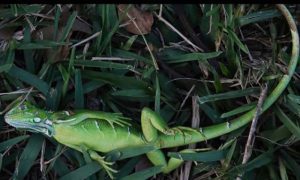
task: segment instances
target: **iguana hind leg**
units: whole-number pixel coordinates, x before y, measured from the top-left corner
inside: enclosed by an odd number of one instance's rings
[[[167,163],[165,156],[161,150],[155,150],[150,152],[149,152],[146,154],[148,158],[153,164],[157,166],[160,165],[162,166],[162,171],[165,175],[166,174],[174,170],[180,166],[184,161],[184,160],[171,157]],[[183,153],[185,152],[188,153],[193,153],[194,151],[190,149],[186,149],[179,152]]]
[[[150,109],[146,107],[142,109],[141,116],[141,125],[144,137],[148,142],[152,142],[156,140],[158,135],[157,132],[158,131],[164,134],[173,135],[175,134],[175,131],[173,129],[169,128],[167,124],[162,118],[162,117]]]
[[[161,116],[160,116],[149,108],[144,108],[142,111],[141,120],[141,124],[144,137],[145,137],[146,141],[151,142],[155,142],[158,136],[158,131],[164,134],[171,135],[175,135],[175,133],[182,133],[182,134],[191,132],[195,131],[194,129],[185,127],[181,127],[169,128],[165,121],[163,120]],[[167,163],[165,156],[161,150],[158,149],[147,153],[146,154],[148,158],[153,164],[157,166],[161,165],[162,167],[162,172],[166,174],[179,167],[179,166],[185,161],[180,159],[174,158],[171,157]],[[195,152],[192,150],[183,150],[179,152]]]
[[[184,136],[196,132],[198,133],[198,131],[192,128],[180,126],[170,128],[160,115],[156,113],[150,109],[146,107],[142,109],[141,118],[141,125],[144,137],[149,142],[153,142],[157,139],[158,135],[158,131],[164,134],[169,135],[176,135],[176,133],[181,134]]]

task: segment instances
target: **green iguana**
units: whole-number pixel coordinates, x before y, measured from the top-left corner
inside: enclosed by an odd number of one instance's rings
[[[139,148],[151,145],[156,149],[145,154],[154,165],[162,165],[162,173],[168,173],[182,164],[183,160],[171,158],[167,161],[161,149],[180,146],[203,141],[222,135],[240,127],[246,123],[237,120],[229,124],[228,122],[204,128],[196,129],[181,126],[169,128],[163,119],[155,112],[148,108],[143,108],[141,115],[141,128],[134,126],[129,122],[129,118],[124,117],[119,113],[110,113],[98,111],[82,110],[73,112],[69,111],[50,112],[36,107],[27,101],[22,102],[18,101],[5,115],[5,121],[13,127],[24,129],[35,132],[39,132],[55,139],[60,143],[79,151],[86,151],[90,155],[91,159],[99,162],[112,179],[116,170],[111,168],[112,162],[107,162],[96,152],[101,152],[106,153],[111,151],[129,147],[134,147]],[[187,149],[180,152],[195,152]]]
[[[129,147],[143,147],[151,145],[156,149],[145,154],[154,165],[162,166],[162,172],[167,173],[173,170],[182,164],[183,160],[174,158],[171,158],[167,161],[161,149],[180,146],[200,142],[220,136],[230,132],[243,126],[251,121],[256,111],[256,108],[231,121],[198,129],[194,129],[187,127],[177,127],[169,128],[163,119],[149,108],[144,108],[141,113],[141,129],[128,122],[129,118],[124,117],[118,113],[111,113],[85,110],[72,112],[67,111],[51,112],[40,109],[26,101],[18,103],[7,112],[5,116],[5,121],[14,127],[27,129],[31,131],[42,133],[55,139],[62,144],[80,151],[84,151],[88,152],[91,158],[100,163],[110,176],[113,177],[112,173],[116,171],[110,167],[111,162],[107,162],[96,152],[101,152],[105,153],[111,151]],[[298,61],[299,53],[299,38],[296,25],[292,17],[287,8],[283,5],[276,5],[284,16],[290,26],[293,44],[290,63],[289,62],[288,71],[282,77],[278,84],[265,100],[261,112],[266,111],[278,98],[287,86],[295,70]],[[184,150],[180,152],[193,152],[193,150]]]

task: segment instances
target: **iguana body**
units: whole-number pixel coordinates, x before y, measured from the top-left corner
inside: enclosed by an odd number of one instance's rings
[[[151,135],[153,130],[156,134],[157,129],[150,123],[151,119],[160,123],[161,118],[148,108],[144,108],[141,114],[147,114],[148,119],[144,116],[145,119],[141,119],[142,127],[127,125],[122,126],[118,125],[112,125],[105,120],[93,119],[87,119],[75,125],[66,125],[62,123],[57,124],[53,122],[54,132],[55,132],[53,136],[57,141],[70,147],[85,145],[89,149],[101,152],[109,152],[113,150],[127,147],[148,145],[151,144],[155,145],[158,149],[180,146],[205,140],[205,136],[198,130],[186,127],[169,128],[164,129],[157,135]],[[143,123],[149,124],[145,126]],[[144,134],[151,134],[148,136]],[[150,121],[148,123],[144,121]],[[174,132],[170,131],[174,130]]]
[[[96,151],[103,152],[109,152],[113,150],[130,146],[141,146],[145,144],[142,138],[142,133],[135,128],[130,127],[126,127],[116,126],[113,129],[110,124],[104,121],[93,119],[89,119],[79,123],[75,125],[53,124],[55,133],[53,137],[59,142],[66,145],[70,147],[79,147],[85,145],[88,149],[92,149]],[[79,148],[75,148],[79,150]]]

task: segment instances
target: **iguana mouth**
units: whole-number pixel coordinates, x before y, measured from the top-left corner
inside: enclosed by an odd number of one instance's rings
[[[44,134],[50,137],[54,135],[54,131],[53,127],[47,124],[41,123],[37,124],[27,123],[29,122],[24,122],[10,121],[10,120],[5,118],[6,123],[7,123],[12,126],[16,128],[27,130],[33,132],[39,132]]]

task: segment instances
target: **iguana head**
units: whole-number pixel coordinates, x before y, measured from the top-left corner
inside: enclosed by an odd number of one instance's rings
[[[49,119],[51,113],[41,109],[37,108],[27,101],[23,101],[25,102],[18,102],[6,113],[4,118],[5,118],[6,123],[7,123],[16,128],[25,129],[34,132],[39,132],[44,134],[48,136],[52,136],[54,132],[52,123]]]

